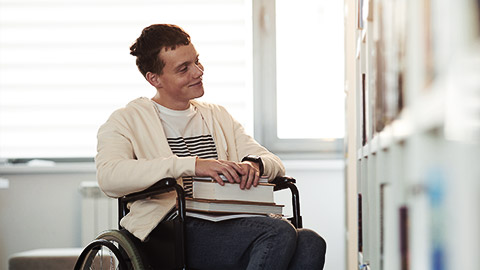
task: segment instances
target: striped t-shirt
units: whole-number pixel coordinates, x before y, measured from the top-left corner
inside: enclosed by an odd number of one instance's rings
[[[166,137],[172,152],[179,157],[196,156],[207,159],[207,158],[218,159],[215,144],[211,135],[207,133],[206,135],[202,135],[187,137],[178,137],[172,138]]]
[[[161,120],[168,143],[173,153],[180,157],[197,156],[206,159],[218,159],[218,156],[214,140],[202,116],[192,104],[187,110],[179,111],[169,109],[156,103],[155,103],[159,116]],[[192,192],[192,177],[184,177],[183,179],[186,196],[191,196]]]

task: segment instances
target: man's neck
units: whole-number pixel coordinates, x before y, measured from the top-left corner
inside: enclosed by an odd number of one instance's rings
[[[155,95],[152,99],[152,100],[160,105],[169,109],[174,110],[182,111],[188,109],[190,106],[190,101],[184,102],[170,102],[167,100],[160,98],[160,96],[159,95]]]

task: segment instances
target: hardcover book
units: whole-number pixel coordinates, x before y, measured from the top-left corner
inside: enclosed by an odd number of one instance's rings
[[[278,205],[274,203],[248,202],[244,201],[222,200],[210,200],[202,199],[186,198],[186,210],[193,212],[213,213],[234,214],[260,214],[267,215],[272,214],[281,215],[282,213],[283,205]]]
[[[210,178],[193,177],[192,182],[192,197],[196,199],[223,200],[257,202],[274,203],[274,185],[268,183],[266,179],[261,179],[261,182],[255,187],[253,186],[249,189],[240,189],[240,185],[237,183],[232,184],[225,180],[225,185],[222,186]]]

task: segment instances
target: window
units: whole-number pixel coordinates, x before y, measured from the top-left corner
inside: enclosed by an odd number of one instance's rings
[[[253,130],[252,119],[251,61],[251,3],[247,0],[82,0],[0,0],[0,158],[92,158],[96,152],[96,131],[114,110],[123,106],[131,100],[140,96],[152,97],[155,91],[142,76],[135,66],[135,58],[129,54],[129,48],[144,27],[154,23],[171,23],[180,25],[190,34],[205,68],[204,82],[206,93],[202,99],[224,105],[249,130]]]
[[[343,1],[311,0],[285,1],[265,0],[254,3],[254,46],[255,128],[255,137],[276,154],[300,153],[304,156],[321,154],[329,156],[337,156],[343,150],[344,124],[344,56]]]

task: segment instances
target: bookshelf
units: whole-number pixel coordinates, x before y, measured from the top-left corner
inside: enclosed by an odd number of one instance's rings
[[[347,231],[347,269],[407,270],[412,269],[478,269],[480,258],[477,254],[480,246],[480,134],[480,0],[345,0],[345,13],[347,121],[346,155]]]

